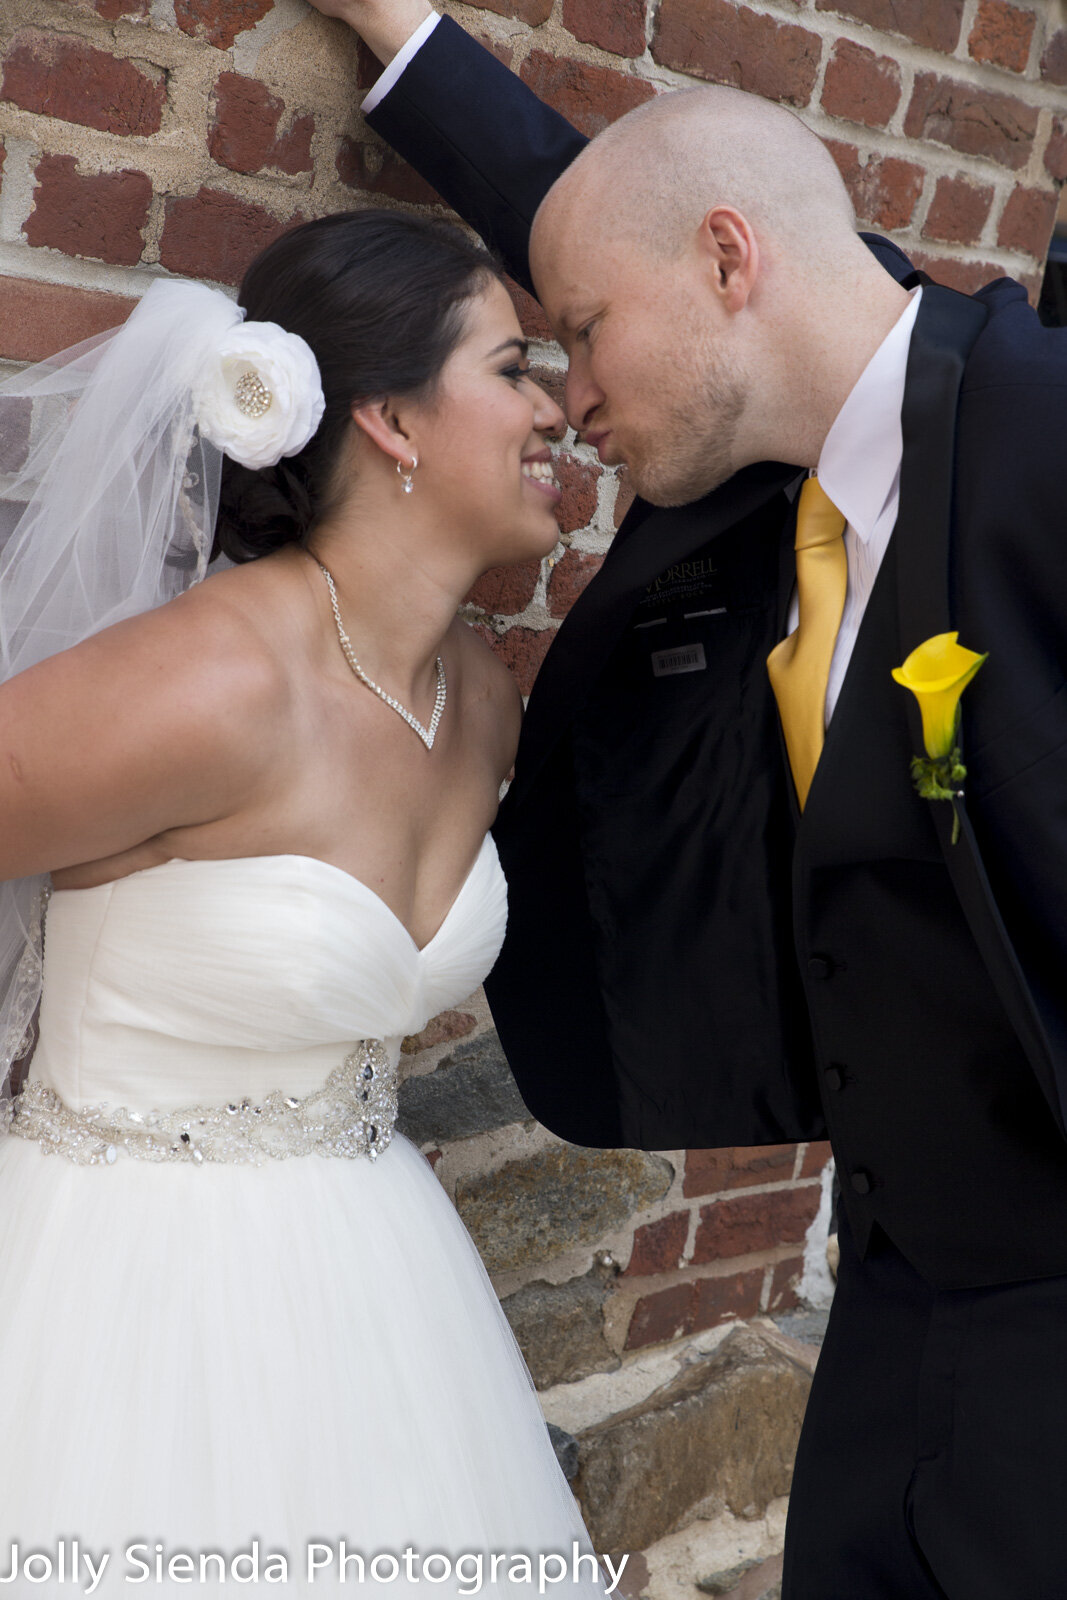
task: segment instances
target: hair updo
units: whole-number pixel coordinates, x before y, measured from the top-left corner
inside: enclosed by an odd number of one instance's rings
[[[270,468],[255,471],[224,458],[214,550],[239,563],[254,559],[292,542],[303,542],[316,522],[331,509],[338,492],[336,468],[351,421],[351,408],[389,394],[430,399],[443,368],[464,334],[466,305],[502,274],[494,259],[453,225],[397,211],[375,209],[326,216],[295,227],[268,246],[248,267],[238,295],[249,320],[273,322],[305,339],[318,362],[326,407],[318,430],[302,451]]]

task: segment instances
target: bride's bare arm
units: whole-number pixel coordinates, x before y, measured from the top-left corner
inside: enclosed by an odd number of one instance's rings
[[[286,691],[283,673],[242,615],[195,591],[163,608],[120,624],[32,668],[0,687],[0,878],[13,878],[123,855],[169,829],[211,821],[238,812],[265,783]],[[121,876],[123,868],[112,865],[105,877]]]

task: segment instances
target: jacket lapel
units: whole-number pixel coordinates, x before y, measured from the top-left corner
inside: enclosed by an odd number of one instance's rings
[[[600,573],[579,599],[561,627],[537,679],[526,713],[514,780],[505,803],[510,814],[530,790],[542,766],[579,711],[586,694],[599,675],[647,586],[662,572],[768,504],[796,478],[798,468],[777,463],[759,463],[741,471],[714,492],[689,506],[662,511],[641,501],[633,507],[614,542]]]
[[[900,637],[904,656],[929,636],[952,630],[949,571],[958,395],[967,358],[988,317],[988,309],[978,301],[927,282],[912,338],[902,419],[904,447],[899,515],[894,537],[897,546]],[[958,843],[952,844],[952,806],[930,801],[937,834],[953,885],[992,981],[1061,1127],[1064,1123],[1048,1043],[984,869],[963,798],[956,807],[961,822]],[[923,750],[921,720],[915,697],[908,695],[908,714],[915,752]],[[969,647],[981,649],[981,641],[963,640]]]

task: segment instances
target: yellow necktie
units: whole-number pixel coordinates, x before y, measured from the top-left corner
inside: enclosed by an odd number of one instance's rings
[[[779,710],[800,808],[803,810],[823,746],[825,733],[825,703],[830,667],[847,591],[847,557],[843,538],[845,520],[813,476],[804,481],[799,498],[795,546],[799,616],[797,628],[775,647],[768,659],[768,671]]]

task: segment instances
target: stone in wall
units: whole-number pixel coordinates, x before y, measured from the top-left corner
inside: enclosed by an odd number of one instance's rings
[[[462,1177],[456,1185],[456,1205],[490,1273],[537,1266],[577,1247],[593,1245],[639,1210],[662,1198],[673,1180],[673,1167],[664,1157],[631,1150],[591,1150],[562,1144],[512,1162],[493,1172]]]
[[[577,1474],[579,1457],[579,1448],[577,1439],[556,1424],[548,1423],[549,1436],[557,1460],[568,1482],[572,1481]]]
[[[597,1371],[614,1371],[621,1363],[604,1336],[604,1307],[616,1275],[615,1270],[598,1265],[586,1274],[558,1285],[539,1280],[528,1284],[501,1302],[537,1387],[542,1390],[561,1382],[573,1382]]]
[[[494,1030],[461,1044],[439,1064],[434,1072],[408,1079],[400,1086],[398,1130],[419,1146],[431,1141],[439,1144],[495,1130],[530,1117],[516,1086]]]
[[[763,1514],[769,1501],[788,1492],[797,1441],[810,1386],[810,1369],[773,1345],[753,1328],[740,1326],[712,1354],[697,1361],[644,1402],[579,1434],[579,1470],[575,1486],[595,1547],[608,1553],[644,1548],[714,1507],[748,1517]]]

